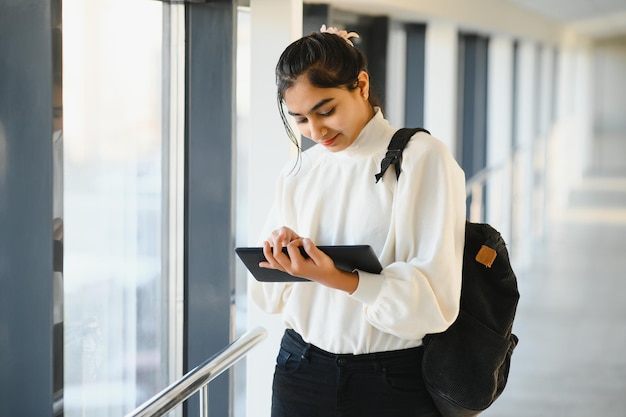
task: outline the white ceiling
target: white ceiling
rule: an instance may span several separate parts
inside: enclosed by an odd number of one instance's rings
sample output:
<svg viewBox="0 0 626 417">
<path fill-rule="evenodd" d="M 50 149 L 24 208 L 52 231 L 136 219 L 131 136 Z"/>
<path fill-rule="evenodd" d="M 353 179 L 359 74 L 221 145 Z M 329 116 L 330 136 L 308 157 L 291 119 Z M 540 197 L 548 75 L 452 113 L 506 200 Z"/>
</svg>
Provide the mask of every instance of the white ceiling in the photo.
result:
<svg viewBox="0 0 626 417">
<path fill-rule="evenodd" d="M 508 0 L 520 6 L 559 22 L 570 25 L 575 29 L 595 38 L 615 36 L 626 36 L 626 0 Z"/>
</svg>

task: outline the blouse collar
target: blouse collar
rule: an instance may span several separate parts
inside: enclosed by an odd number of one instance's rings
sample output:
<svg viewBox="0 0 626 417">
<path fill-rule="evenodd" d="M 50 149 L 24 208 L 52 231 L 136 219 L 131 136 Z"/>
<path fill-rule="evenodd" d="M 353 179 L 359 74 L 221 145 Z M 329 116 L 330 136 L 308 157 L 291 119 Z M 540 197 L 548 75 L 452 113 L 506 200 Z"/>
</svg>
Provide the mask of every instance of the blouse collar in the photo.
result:
<svg viewBox="0 0 626 417">
<path fill-rule="evenodd" d="M 361 131 L 353 143 L 348 147 L 342 151 L 335 153 L 338 155 L 354 156 L 363 153 L 368 154 L 373 150 L 381 147 L 386 148 L 388 141 L 388 134 L 390 126 L 388 121 L 384 117 L 381 107 L 374 107 L 375 114 L 368 122 Z"/>
</svg>

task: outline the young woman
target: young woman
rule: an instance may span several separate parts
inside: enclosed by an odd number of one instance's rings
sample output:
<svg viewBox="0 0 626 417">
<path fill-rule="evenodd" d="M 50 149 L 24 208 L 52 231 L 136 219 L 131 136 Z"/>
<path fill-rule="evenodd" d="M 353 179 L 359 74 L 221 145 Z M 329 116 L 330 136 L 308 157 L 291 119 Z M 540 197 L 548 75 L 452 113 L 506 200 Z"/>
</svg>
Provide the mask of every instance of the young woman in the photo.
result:
<svg viewBox="0 0 626 417">
<path fill-rule="evenodd" d="M 295 120 L 300 134 L 313 140 L 316 145 L 298 155 L 297 160 L 286 166 L 278 180 L 276 200 L 264 229 L 264 266 L 308 279 L 312 282 L 262 283 L 250 280 L 251 298 L 267 313 L 281 313 L 286 327 L 277 359 L 273 384 L 272 417 L 344 416 L 365 417 L 439 416 L 424 386 L 421 374 L 422 339 L 426 334 L 444 331 L 456 318 L 459 308 L 465 215 L 465 176 L 444 144 L 426 133 L 416 133 L 403 152 L 402 174 L 397 181 L 392 168 L 377 183 L 375 178 L 395 128 L 388 123 L 371 93 L 366 58 L 349 40 L 357 34 L 322 27 L 322 31 L 304 37 L 287 46 L 276 66 L 279 111 L 291 140 L 298 143 L 287 121 L 285 110 Z M 315 245 L 352 245 L 367 244 L 373 247 L 383 267 L 381 274 L 341 270 Z M 301 245 L 309 257 L 300 255 Z"/>
</svg>

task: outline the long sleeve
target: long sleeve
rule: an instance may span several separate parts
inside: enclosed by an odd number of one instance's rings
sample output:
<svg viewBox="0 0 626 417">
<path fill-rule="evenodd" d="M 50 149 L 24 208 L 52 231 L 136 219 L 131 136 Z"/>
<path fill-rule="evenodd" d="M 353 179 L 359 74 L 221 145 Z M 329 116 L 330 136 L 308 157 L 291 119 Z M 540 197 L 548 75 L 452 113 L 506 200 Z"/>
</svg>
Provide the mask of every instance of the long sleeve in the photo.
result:
<svg viewBox="0 0 626 417">
<path fill-rule="evenodd" d="M 425 334 L 443 331 L 455 320 L 459 309 L 465 218 L 464 174 L 442 143 L 425 134 L 417 134 L 405 151 L 402 173 L 398 181 L 393 211 L 391 230 L 388 239 L 395 240 L 395 245 L 389 245 L 381 256 L 388 264 L 379 276 L 360 272 L 360 284 L 353 297 L 364 303 L 368 320 L 377 328 L 407 339 L 421 339 Z"/>
<path fill-rule="evenodd" d="M 293 284 L 289 283 L 259 283 L 249 274 L 248 283 L 248 289 L 251 299 L 256 303 L 259 308 L 267 313 L 274 314 L 281 313 L 288 299 Z M 259 240 L 261 242 L 268 237 L 270 232 L 276 228 L 282 226 L 279 205 L 275 203 L 272 208 L 264 226 L 262 234 Z"/>
</svg>

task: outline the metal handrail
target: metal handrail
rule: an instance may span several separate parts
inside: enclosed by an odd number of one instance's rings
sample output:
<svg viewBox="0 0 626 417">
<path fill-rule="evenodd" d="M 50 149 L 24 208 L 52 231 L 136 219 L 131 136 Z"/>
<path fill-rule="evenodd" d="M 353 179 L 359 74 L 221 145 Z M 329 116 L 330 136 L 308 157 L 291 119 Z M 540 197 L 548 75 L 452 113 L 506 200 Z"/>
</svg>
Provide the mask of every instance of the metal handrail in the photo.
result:
<svg viewBox="0 0 626 417">
<path fill-rule="evenodd" d="M 466 181 L 466 193 L 468 196 L 472 194 L 473 190 L 478 186 L 482 186 L 488 179 L 493 173 L 501 169 L 501 166 L 494 166 L 492 167 L 487 167 L 482 169 L 475 174 Z"/>
<path fill-rule="evenodd" d="M 469 218 L 473 221 L 482 221 L 484 216 L 483 205 L 483 187 L 494 175 L 504 170 L 506 166 L 511 164 L 514 157 L 512 154 L 511 157 L 506 161 L 494 165 L 488 166 L 480 170 L 471 177 L 466 180 L 465 188 L 466 190 L 466 197 L 472 199 L 469 207 Z"/>
<path fill-rule="evenodd" d="M 473 221 L 483 221 L 483 186 L 492 175 L 502 167 L 498 166 L 496 167 L 487 167 L 482 169 L 466 181 L 466 196 L 467 198 L 471 197 L 471 202 L 469 206 L 469 219 Z"/>
<path fill-rule="evenodd" d="M 253 347 L 260 342 L 267 336 L 267 332 L 264 328 L 258 327 L 246 333 L 227 347 L 192 370 L 134 410 L 124 417 L 157 417 L 162 416 L 200 390 L 205 388 L 207 384 L 233 365 L 240 359 Z"/>
</svg>

